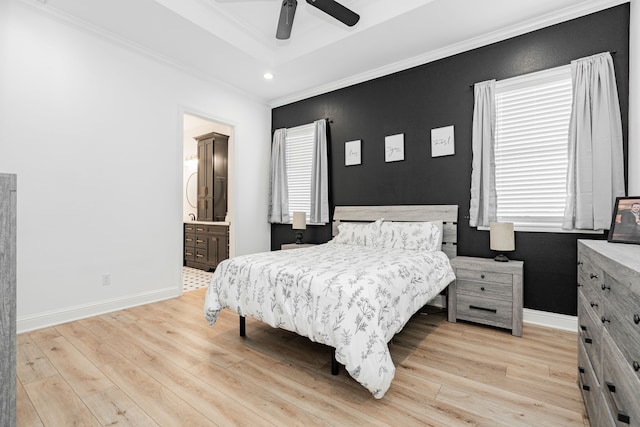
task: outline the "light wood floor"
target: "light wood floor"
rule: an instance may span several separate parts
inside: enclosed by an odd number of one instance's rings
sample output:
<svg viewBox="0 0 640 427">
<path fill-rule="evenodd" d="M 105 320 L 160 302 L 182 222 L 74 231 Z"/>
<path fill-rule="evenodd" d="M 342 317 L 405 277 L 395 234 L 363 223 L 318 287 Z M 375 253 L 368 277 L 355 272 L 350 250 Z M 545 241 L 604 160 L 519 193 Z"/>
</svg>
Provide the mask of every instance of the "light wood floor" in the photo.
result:
<svg viewBox="0 0 640 427">
<path fill-rule="evenodd" d="M 238 317 L 230 311 L 223 312 L 218 323 L 211 328 L 202 317 L 203 288 L 172 300 L 134 308 L 19 335 L 17 355 L 17 418 L 19 426 L 148 426 L 308 425 L 563 426 L 588 426 L 576 380 L 576 334 L 524 324 L 523 338 L 512 337 L 508 332 L 462 323 L 448 323 L 442 314 L 416 316 L 393 340 L 390 349 L 398 370 L 392 385 L 383 399 L 377 400 L 343 371 L 337 377 L 330 375 L 330 349 L 293 334 L 247 319 L 247 339 L 238 337 Z"/>
</svg>

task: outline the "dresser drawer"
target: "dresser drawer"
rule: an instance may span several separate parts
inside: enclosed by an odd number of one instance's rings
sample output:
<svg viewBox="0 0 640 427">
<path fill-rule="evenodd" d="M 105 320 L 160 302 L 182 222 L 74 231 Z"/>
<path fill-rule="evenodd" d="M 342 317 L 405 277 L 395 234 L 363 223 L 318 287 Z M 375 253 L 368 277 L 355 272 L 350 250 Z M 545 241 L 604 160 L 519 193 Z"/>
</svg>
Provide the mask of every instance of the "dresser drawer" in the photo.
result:
<svg viewBox="0 0 640 427">
<path fill-rule="evenodd" d="M 580 341 L 584 346 L 595 371 L 597 377 L 601 379 L 602 369 L 602 360 L 601 356 L 602 342 L 602 334 L 603 330 L 600 319 L 596 318 L 587 303 L 584 297 L 580 296 L 578 303 L 578 317 L 579 337 Z"/>
<path fill-rule="evenodd" d="M 599 258 L 597 255 L 591 256 L 585 253 L 580 253 L 579 255 L 578 280 L 579 284 L 589 291 L 594 290 L 599 290 L 604 279 L 604 273 L 597 260 Z"/>
<path fill-rule="evenodd" d="M 512 290 L 513 286 L 511 282 L 507 284 L 503 283 L 495 283 L 461 279 L 457 276 L 456 282 L 457 286 L 457 292 L 482 298 L 502 299 L 503 300 L 512 301 Z"/>
<path fill-rule="evenodd" d="M 193 245 L 197 248 L 201 248 L 206 249 L 208 236 L 206 235 L 200 234 L 196 234 L 195 237 L 195 245 Z"/>
<path fill-rule="evenodd" d="M 591 420 L 595 420 L 599 418 L 600 398 L 600 385 L 597 380 L 590 361 L 587 355 L 586 350 L 582 341 L 578 342 L 578 383 L 588 411 L 588 415 Z"/>
<path fill-rule="evenodd" d="M 197 224 L 194 226 L 196 234 L 197 233 L 208 233 L 209 231 L 209 226 Z"/>
<path fill-rule="evenodd" d="M 512 285 L 513 281 L 513 275 L 511 274 L 505 273 L 474 270 L 462 268 L 456 268 L 456 278 L 460 280 L 466 280 L 475 281 L 481 283 L 487 282 L 492 283 L 500 283 L 505 284 Z"/>
<path fill-rule="evenodd" d="M 187 247 L 195 247 L 195 242 L 196 238 L 195 234 L 188 233 L 190 234 L 184 234 L 184 246 Z"/>
<path fill-rule="evenodd" d="M 195 250 L 195 261 L 198 262 L 205 262 L 207 258 L 207 249 L 197 248 Z"/>
<path fill-rule="evenodd" d="M 640 298 L 627 283 L 620 282 L 608 275 L 605 275 L 605 282 L 607 289 L 608 297 L 605 305 L 605 309 L 601 319 L 605 327 L 625 358 L 627 364 L 635 374 L 636 378 L 640 379 Z"/>
<path fill-rule="evenodd" d="M 195 255 L 195 248 L 191 247 L 185 247 L 184 252 L 184 259 L 187 261 L 194 261 L 196 260 Z"/>
<path fill-rule="evenodd" d="M 604 402 L 617 426 L 640 426 L 640 382 L 636 376 L 632 374 L 631 370 L 624 362 L 623 357 L 609 338 L 605 336 L 603 352 L 603 359 L 607 362 L 604 365 L 601 387 Z"/>
<path fill-rule="evenodd" d="M 486 298 L 481 298 L 464 294 L 458 294 L 456 306 L 458 319 L 466 320 L 509 329 L 512 329 L 512 303 L 508 301 Z"/>
</svg>

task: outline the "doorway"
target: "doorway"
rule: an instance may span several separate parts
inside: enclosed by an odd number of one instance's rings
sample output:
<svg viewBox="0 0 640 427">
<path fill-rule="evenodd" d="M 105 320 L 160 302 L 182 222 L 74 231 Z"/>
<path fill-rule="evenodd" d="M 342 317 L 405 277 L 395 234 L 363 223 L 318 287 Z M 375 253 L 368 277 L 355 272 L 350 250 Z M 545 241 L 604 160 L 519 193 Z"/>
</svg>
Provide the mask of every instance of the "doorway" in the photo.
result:
<svg viewBox="0 0 640 427">
<path fill-rule="evenodd" d="M 227 214 L 222 222 L 228 224 L 229 230 L 228 240 L 229 244 L 229 255 L 233 254 L 233 228 L 231 222 L 233 215 L 233 157 L 233 127 L 209 118 L 190 113 L 183 113 L 182 153 L 183 163 L 182 190 L 182 217 L 183 223 L 198 220 L 198 143 L 196 138 L 200 136 L 215 133 L 229 136 L 228 143 L 228 153 L 227 162 L 228 168 L 227 191 Z M 183 267 L 183 291 L 194 290 L 193 281 L 202 282 L 202 271 L 190 269 L 189 267 Z M 188 259 L 185 249 L 184 259 Z"/>
</svg>

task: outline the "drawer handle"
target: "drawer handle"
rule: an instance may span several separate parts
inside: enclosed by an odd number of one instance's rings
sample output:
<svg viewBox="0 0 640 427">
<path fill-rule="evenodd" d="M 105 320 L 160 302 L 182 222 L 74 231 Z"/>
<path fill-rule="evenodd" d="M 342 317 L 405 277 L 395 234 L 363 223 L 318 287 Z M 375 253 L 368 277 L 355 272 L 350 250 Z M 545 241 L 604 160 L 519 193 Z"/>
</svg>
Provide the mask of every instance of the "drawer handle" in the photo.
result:
<svg viewBox="0 0 640 427">
<path fill-rule="evenodd" d="M 630 417 L 625 411 L 618 409 L 618 403 L 616 398 L 614 395 L 616 392 L 616 387 L 613 383 L 606 382 L 607 389 L 608 393 L 607 394 L 613 404 L 612 406 L 617 414 L 617 419 L 621 422 L 626 424 L 630 424 Z"/>
<path fill-rule="evenodd" d="M 185 240 L 188 242 L 192 242 L 194 240 L 191 238 L 186 238 Z"/>
<path fill-rule="evenodd" d="M 591 302 L 590 305 L 592 307 L 598 307 L 598 304 L 594 302 Z"/>
<path fill-rule="evenodd" d="M 474 309 L 484 311 L 490 312 L 495 314 L 496 312 L 497 314 L 497 309 L 493 309 L 482 307 L 471 305 L 469 307 L 470 309 Z"/>
<path fill-rule="evenodd" d="M 586 329 L 588 328 L 584 325 L 580 325 L 580 329 L 584 331 L 588 330 Z"/>
<path fill-rule="evenodd" d="M 612 322 L 604 316 L 602 316 L 601 319 L 601 321 L 603 324 L 608 322 L 608 323 Z"/>
<path fill-rule="evenodd" d="M 200 254 L 196 254 L 196 257 L 199 258 L 203 258 L 204 256 Z"/>
<path fill-rule="evenodd" d="M 481 277 L 483 280 L 485 278 L 485 274 L 481 274 L 480 278 Z"/>
<path fill-rule="evenodd" d="M 577 285 L 577 287 L 582 287 L 583 285 L 582 284 L 578 282 Z"/>
<path fill-rule="evenodd" d="M 196 231 L 204 231 L 204 228 L 196 228 Z"/>
<path fill-rule="evenodd" d="M 187 256 L 191 256 L 194 254 L 190 252 L 185 252 L 185 255 Z"/>
<path fill-rule="evenodd" d="M 590 279 L 595 279 L 593 278 L 597 279 L 598 277 L 596 274 L 590 273 Z"/>
<path fill-rule="evenodd" d="M 205 240 L 197 239 L 196 238 L 196 243 L 203 243 L 204 241 Z"/>
<path fill-rule="evenodd" d="M 609 290 L 612 288 L 609 286 L 605 286 L 607 285 L 603 283 L 601 286 L 601 288 L 603 291 L 605 290 Z"/>
<path fill-rule="evenodd" d="M 485 291 L 485 288 L 483 287 L 479 288 L 482 290 L 480 291 Z"/>
<path fill-rule="evenodd" d="M 577 261 L 577 265 L 579 266 L 584 264 L 583 263 L 582 261 Z"/>
<path fill-rule="evenodd" d="M 636 314 L 634 314 L 633 320 L 636 325 L 640 323 L 640 315 Z"/>
<path fill-rule="evenodd" d="M 590 391 L 590 387 L 588 384 L 584 384 L 584 383 L 582 380 L 582 374 L 586 373 L 584 368 L 579 366 L 580 367 L 578 367 L 582 385 L 582 389 L 586 391 Z"/>
<path fill-rule="evenodd" d="M 590 338 L 585 338 L 584 340 L 586 344 L 592 344 L 592 339 Z"/>
<path fill-rule="evenodd" d="M 633 361 L 633 367 L 634 371 L 638 372 L 639 370 L 640 372 L 640 363 L 636 362 L 638 361 Z"/>
</svg>

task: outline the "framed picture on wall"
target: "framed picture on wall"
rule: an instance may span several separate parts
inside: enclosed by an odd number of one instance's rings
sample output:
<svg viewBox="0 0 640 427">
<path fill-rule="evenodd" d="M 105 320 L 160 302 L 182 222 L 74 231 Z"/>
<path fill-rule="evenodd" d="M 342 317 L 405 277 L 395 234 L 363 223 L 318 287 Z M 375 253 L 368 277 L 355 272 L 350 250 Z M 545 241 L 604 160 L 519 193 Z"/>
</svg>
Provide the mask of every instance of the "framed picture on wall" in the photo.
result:
<svg viewBox="0 0 640 427">
<path fill-rule="evenodd" d="M 345 166 L 357 165 L 361 165 L 361 140 L 351 141 L 345 142 Z"/>
<path fill-rule="evenodd" d="M 404 161 L 404 134 L 395 134 L 397 135 L 385 136 L 385 162 Z"/>
<path fill-rule="evenodd" d="M 633 197 L 618 197 L 615 202 L 610 230 L 608 236 L 608 241 L 612 242 L 640 244 L 640 195 Z"/>
<path fill-rule="evenodd" d="M 438 128 L 436 128 L 431 130 L 431 147 L 432 157 L 446 156 L 455 154 L 454 125 Z"/>
</svg>

